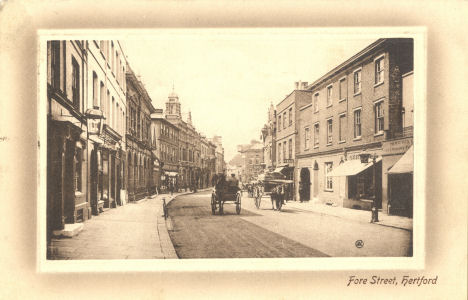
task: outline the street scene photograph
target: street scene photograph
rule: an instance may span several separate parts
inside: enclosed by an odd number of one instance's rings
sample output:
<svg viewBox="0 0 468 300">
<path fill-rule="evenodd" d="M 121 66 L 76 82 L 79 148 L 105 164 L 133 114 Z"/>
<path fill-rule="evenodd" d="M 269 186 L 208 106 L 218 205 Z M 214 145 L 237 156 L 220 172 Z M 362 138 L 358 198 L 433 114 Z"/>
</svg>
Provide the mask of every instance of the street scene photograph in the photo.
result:
<svg viewBox="0 0 468 300">
<path fill-rule="evenodd" d="M 44 188 L 43 243 L 46 260 L 208 259 L 247 258 L 413 257 L 413 216 L 417 214 L 417 198 L 413 199 L 414 150 L 413 146 L 415 87 L 415 41 L 410 35 L 390 36 L 337 31 L 330 32 L 278 29 L 167 29 L 141 34 L 88 34 L 77 37 L 51 34 L 43 41 L 41 95 L 45 114 L 40 115 L 47 133 L 40 142 L 46 149 Z"/>
</svg>

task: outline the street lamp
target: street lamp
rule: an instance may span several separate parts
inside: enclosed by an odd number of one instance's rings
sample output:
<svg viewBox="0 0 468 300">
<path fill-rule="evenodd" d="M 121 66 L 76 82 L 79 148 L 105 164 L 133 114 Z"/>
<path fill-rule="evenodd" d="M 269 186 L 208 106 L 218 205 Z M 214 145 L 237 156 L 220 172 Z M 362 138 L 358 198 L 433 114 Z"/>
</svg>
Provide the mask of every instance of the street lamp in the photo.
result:
<svg viewBox="0 0 468 300">
<path fill-rule="evenodd" d="M 90 135 L 95 135 L 99 136 L 101 134 L 102 130 L 103 123 L 102 121 L 104 118 L 103 113 L 101 110 L 93 108 L 94 109 L 88 109 L 85 114 L 87 118 L 88 137 Z"/>
<path fill-rule="evenodd" d="M 372 223 L 379 222 L 378 217 L 377 199 L 376 186 L 376 163 L 377 155 L 368 153 L 365 149 L 359 154 L 361 163 L 368 163 L 370 158 L 371 160 L 372 158 L 373 176 L 373 194 L 374 192 L 371 213 L 371 219 L 370 223 Z"/>
<path fill-rule="evenodd" d="M 98 138 L 101 133 L 102 129 L 104 116 L 101 110 L 94 108 L 93 109 L 89 109 L 85 112 L 87 123 L 87 137 L 89 141 L 91 135 L 97 136 L 97 138 L 92 139 L 95 143 L 94 156 L 92 155 L 91 165 L 92 179 L 92 185 L 91 189 L 92 193 L 91 201 L 92 213 L 97 216 L 98 212 L 98 201 L 97 197 L 98 189 L 97 187 L 98 183 L 99 170 L 98 169 L 98 148 L 100 143 L 104 142 Z"/>
</svg>

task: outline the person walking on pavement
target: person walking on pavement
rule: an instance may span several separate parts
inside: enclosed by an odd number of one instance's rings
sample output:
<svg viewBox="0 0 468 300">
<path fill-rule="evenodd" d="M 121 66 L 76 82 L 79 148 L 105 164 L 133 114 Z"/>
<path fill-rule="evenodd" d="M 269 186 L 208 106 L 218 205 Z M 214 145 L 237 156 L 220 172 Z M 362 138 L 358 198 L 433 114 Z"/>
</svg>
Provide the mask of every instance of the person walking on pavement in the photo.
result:
<svg viewBox="0 0 468 300">
<path fill-rule="evenodd" d="M 174 184 L 172 179 L 171 178 L 169 185 L 169 187 L 171 195 L 172 197 L 174 190 Z"/>
</svg>

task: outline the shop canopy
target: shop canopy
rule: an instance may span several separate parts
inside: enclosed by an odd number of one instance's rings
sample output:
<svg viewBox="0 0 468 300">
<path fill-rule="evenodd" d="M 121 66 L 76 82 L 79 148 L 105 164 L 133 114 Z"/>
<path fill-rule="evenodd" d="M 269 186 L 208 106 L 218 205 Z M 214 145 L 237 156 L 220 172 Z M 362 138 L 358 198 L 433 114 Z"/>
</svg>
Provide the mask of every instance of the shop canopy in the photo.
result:
<svg viewBox="0 0 468 300">
<path fill-rule="evenodd" d="M 286 179 L 286 176 L 283 174 L 279 172 L 273 171 L 274 172 L 269 172 L 263 173 L 259 175 L 258 176 L 258 180 L 261 181 L 266 181 L 274 179 Z"/>
<path fill-rule="evenodd" d="M 363 163 L 362 164 L 360 160 L 350 160 L 346 161 L 338 166 L 338 167 L 332 170 L 328 175 L 329 176 L 353 176 L 359 174 L 373 165 L 373 163 L 371 159 L 370 158 L 368 163 Z M 375 162 L 377 162 L 381 161 L 382 157 L 378 157 Z"/>
<path fill-rule="evenodd" d="M 413 146 L 411 146 L 407 151 L 391 168 L 388 172 L 388 174 L 398 174 L 409 173 L 413 173 Z"/>
</svg>

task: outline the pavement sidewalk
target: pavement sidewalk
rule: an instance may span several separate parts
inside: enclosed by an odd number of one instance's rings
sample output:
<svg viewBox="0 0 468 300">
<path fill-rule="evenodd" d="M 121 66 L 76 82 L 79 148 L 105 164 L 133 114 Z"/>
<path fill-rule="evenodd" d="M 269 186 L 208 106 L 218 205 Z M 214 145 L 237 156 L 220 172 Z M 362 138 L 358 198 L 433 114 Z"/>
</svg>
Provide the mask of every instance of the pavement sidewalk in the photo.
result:
<svg viewBox="0 0 468 300">
<path fill-rule="evenodd" d="M 288 201 L 284 207 L 285 208 L 292 207 L 297 209 L 301 209 L 321 214 L 335 216 L 341 218 L 364 223 L 369 223 L 371 219 L 371 211 L 351 209 L 350 208 L 336 207 L 320 203 L 315 203 L 311 201 L 307 202 Z M 379 211 L 379 222 L 374 223 L 372 224 L 397 228 L 409 231 L 412 231 L 413 227 L 413 221 L 411 218 L 391 215 L 386 214 Z"/>
<path fill-rule="evenodd" d="M 163 198 L 168 203 L 177 196 L 188 192 L 179 193 L 154 195 L 133 203 L 107 210 L 83 223 L 82 230 L 74 237 L 53 238 L 48 246 L 47 253 L 48 259 L 161 259 L 178 258 L 171 241 L 168 233 L 163 213 Z"/>
</svg>

